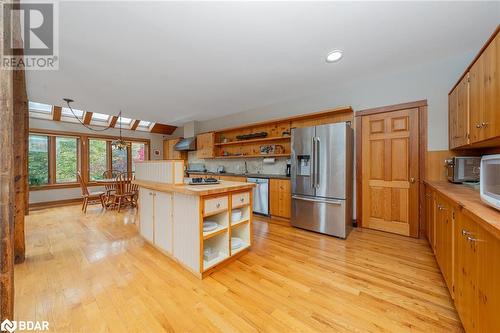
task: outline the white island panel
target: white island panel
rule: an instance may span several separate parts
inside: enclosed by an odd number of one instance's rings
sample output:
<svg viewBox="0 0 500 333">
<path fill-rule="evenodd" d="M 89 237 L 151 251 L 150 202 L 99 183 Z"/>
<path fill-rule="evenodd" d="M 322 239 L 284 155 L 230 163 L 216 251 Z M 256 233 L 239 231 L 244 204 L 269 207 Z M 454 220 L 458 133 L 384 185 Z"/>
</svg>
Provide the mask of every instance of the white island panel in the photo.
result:
<svg viewBox="0 0 500 333">
<path fill-rule="evenodd" d="M 182 263 L 190 268 L 195 272 L 200 272 L 200 221 L 199 198 L 195 196 L 178 193 L 174 193 L 174 198 L 173 202 L 174 206 L 173 210 L 174 214 L 173 239 L 173 253 L 175 257 L 179 259 Z"/>
</svg>

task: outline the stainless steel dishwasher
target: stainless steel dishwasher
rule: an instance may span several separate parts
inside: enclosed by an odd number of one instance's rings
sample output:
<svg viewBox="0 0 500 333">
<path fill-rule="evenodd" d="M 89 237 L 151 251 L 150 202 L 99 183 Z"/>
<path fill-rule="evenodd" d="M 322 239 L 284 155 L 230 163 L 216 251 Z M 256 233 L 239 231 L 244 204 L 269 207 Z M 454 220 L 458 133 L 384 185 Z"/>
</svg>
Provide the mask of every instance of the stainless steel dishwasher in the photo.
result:
<svg viewBox="0 0 500 333">
<path fill-rule="evenodd" d="M 259 214 L 269 216 L 269 179 L 261 178 L 247 178 L 247 182 L 254 183 L 257 185 L 253 189 L 253 212 Z"/>
</svg>

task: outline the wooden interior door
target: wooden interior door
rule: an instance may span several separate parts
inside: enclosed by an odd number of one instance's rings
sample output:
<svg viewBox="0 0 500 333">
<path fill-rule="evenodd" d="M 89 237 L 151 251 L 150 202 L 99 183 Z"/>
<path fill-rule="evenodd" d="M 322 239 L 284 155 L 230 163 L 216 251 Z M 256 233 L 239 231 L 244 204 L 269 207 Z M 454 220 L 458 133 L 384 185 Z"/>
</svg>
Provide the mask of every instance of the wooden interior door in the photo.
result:
<svg viewBox="0 0 500 333">
<path fill-rule="evenodd" d="M 413 237 L 418 237 L 419 211 L 419 173 L 418 108 L 367 115 L 362 117 L 362 219 L 364 227 L 371 228 Z"/>
</svg>

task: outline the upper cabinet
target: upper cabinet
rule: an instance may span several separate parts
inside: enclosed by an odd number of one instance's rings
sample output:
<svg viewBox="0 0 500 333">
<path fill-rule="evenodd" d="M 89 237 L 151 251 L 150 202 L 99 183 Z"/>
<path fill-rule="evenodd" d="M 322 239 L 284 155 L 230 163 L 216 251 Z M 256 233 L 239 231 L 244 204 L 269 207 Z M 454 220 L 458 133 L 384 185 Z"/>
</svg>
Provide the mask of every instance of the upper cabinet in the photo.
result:
<svg viewBox="0 0 500 333">
<path fill-rule="evenodd" d="M 174 148 L 177 143 L 179 142 L 180 138 L 176 138 L 174 139 L 170 139 L 164 140 L 163 145 L 163 153 L 164 151 L 163 158 L 164 160 L 175 159 L 181 159 L 186 160 L 187 158 L 187 153 L 182 151 L 178 151 Z"/>
<path fill-rule="evenodd" d="M 459 83 L 449 95 L 449 143 L 451 149 L 466 145 L 469 143 L 469 74 L 466 74 Z"/>
<path fill-rule="evenodd" d="M 196 139 L 197 141 L 197 149 L 196 154 L 197 158 L 213 158 L 214 156 L 214 141 L 215 133 L 213 132 L 208 132 L 210 133 L 199 134 Z"/>
<path fill-rule="evenodd" d="M 479 147 L 496 146 L 500 137 L 500 97 L 500 38 L 498 27 L 495 33 L 469 68 L 461 80 L 449 94 L 449 133 L 450 148 Z"/>
</svg>

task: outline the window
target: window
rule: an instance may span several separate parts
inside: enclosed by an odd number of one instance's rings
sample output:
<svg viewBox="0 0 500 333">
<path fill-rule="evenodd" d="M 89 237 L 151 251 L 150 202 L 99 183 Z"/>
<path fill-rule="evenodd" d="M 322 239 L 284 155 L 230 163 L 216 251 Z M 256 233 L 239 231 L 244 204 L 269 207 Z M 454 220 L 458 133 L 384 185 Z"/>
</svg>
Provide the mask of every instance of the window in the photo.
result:
<svg viewBox="0 0 500 333">
<path fill-rule="evenodd" d="M 132 164 L 132 171 L 135 171 L 135 164 L 136 162 L 140 162 L 146 160 L 147 157 L 146 144 L 142 143 L 132 142 L 131 146 Z"/>
<path fill-rule="evenodd" d="M 28 163 L 29 185 L 32 186 L 47 184 L 49 183 L 49 137 L 41 135 L 29 135 L 28 159 Z"/>
<path fill-rule="evenodd" d="M 62 183 L 75 182 L 77 181 L 78 159 L 78 139 L 71 137 L 55 137 L 55 145 L 56 149 L 55 160 L 56 173 L 55 178 L 55 183 Z"/>
<path fill-rule="evenodd" d="M 107 149 L 107 141 L 103 140 L 91 139 L 89 141 L 89 178 L 91 181 L 94 180 L 103 179 L 103 174 L 108 168 L 107 162 L 108 158 Z"/>
<path fill-rule="evenodd" d="M 133 171 L 137 162 L 149 159 L 149 140 L 139 141 L 127 140 L 127 148 L 123 150 L 113 149 L 112 144 L 115 137 L 104 135 L 98 138 L 89 137 L 85 134 L 77 133 L 66 133 L 59 135 L 55 131 L 48 133 L 30 133 L 29 138 L 28 156 L 29 184 L 33 190 L 48 188 L 79 187 L 77 176 L 79 169 L 84 181 L 93 186 L 100 185 L 94 181 L 104 178 L 103 174 L 108 170 L 115 170 L 119 172 Z M 81 157 L 81 152 L 85 152 L 85 158 Z"/>
<path fill-rule="evenodd" d="M 123 150 L 115 149 L 117 148 L 112 148 L 112 153 L 111 160 L 112 170 L 114 170 L 122 172 L 127 172 L 128 170 L 128 149 Z"/>
</svg>

